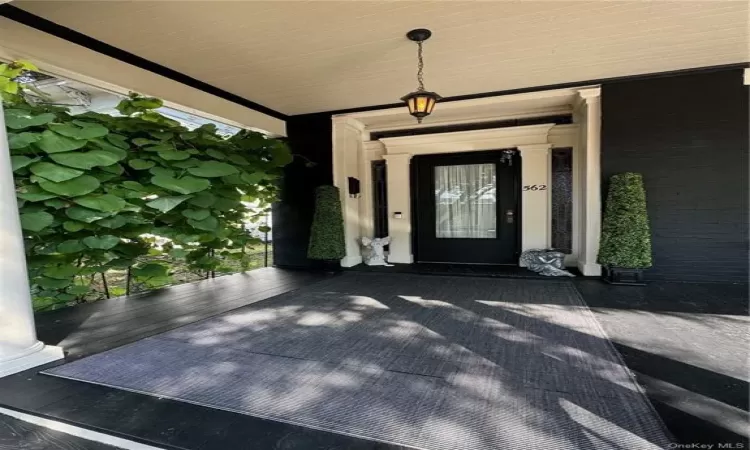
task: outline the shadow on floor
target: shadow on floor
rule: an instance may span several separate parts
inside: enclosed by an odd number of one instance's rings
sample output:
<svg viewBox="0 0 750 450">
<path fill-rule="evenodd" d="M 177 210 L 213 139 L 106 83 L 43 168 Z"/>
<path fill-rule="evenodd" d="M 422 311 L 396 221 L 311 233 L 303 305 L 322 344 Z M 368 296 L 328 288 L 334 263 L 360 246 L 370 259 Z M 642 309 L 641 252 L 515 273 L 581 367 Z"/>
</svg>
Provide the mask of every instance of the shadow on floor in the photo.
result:
<svg viewBox="0 0 750 450">
<path fill-rule="evenodd" d="M 748 286 L 736 284 L 653 282 L 643 287 L 621 287 L 608 285 L 597 280 L 577 279 L 575 284 L 631 370 L 635 372 L 660 415 L 677 439 L 683 444 L 742 444 L 748 449 L 749 392 L 748 335 Z"/>
<path fill-rule="evenodd" d="M 737 433 L 736 423 L 747 417 L 748 403 L 747 362 L 747 285 L 652 283 L 645 287 L 612 287 L 595 280 L 576 279 L 574 283 L 631 369 L 635 371 L 658 412 L 678 441 L 685 444 L 748 444 L 747 437 Z M 326 446 L 316 447 L 316 441 L 335 442 L 338 437 L 299 427 L 199 407 L 96 386 L 85 386 L 77 391 L 71 387 L 83 384 L 30 374 L 7 381 L 7 393 L 17 396 L 19 404 L 38 403 L 40 409 L 62 418 L 76 417 L 81 421 L 95 421 L 99 427 L 117 423 L 123 412 L 130 411 L 139 417 L 137 423 L 119 423 L 134 435 L 149 433 L 153 441 L 185 445 L 189 448 L 225 448 L 228 442 L 258 442 L 275 443 L 289 432 L 298 448 L 330 448 Z M 235 304 L 227 292 L 240 298 L 245 295 L 247 284 L 243 282 L 234 290 L 213 292 L 205 290 L 203 300 L 183 291 L 171 299 L 182 299 L 174 304 L 167 297 L 144 303 L 119 304 L 117 300 L 107 301 L 111 306 L 88 305 L 91 309 L 40 316 L 40 336 L 49 343 L 64 339 L 71 330 L 100 332 L 106 326 L 107 347 L 118 346 L 114 336 L 128 331 L 128 339 L 136 340 L 141 333 L 154 334 L 160 332 L 147 324 L 168 321 L 171 328 L 192 322 L 209 313 L 213 315 Z M 352 448 L 381 448 L 377 443 L 346 442 Z M 138 410 L 141 404 L 159 405 L 159 414 Z M 453 334 L 448 323 L 433 324 L 449 335 Z M 36 390 L 29 386 L 32 377 L 44 379 Z M 216 431 L 200 430 L 202 423 L 215 423 Z M 309 280 L 295 277 L 296 286 L 310 284 Z M 132 324 L 142 322 L 147 325 L 132 333 Z M 90 344 L 84 350 L 88 354 L 98 351 Z M 205 304 L 227 301 L 211 309 Z M 274 286 L 289 280 L 276 277 Z M 194 447 L 188 445 L 196 439 L 203 443 Z M 155 309 L 136 312 L 142 306 Z M 548 279 L 531 273 L 533 278 Z M 386 272 L 396 268 L 379 268 Z M 746 426 L 738 432 L 748 433 Z"/>
</svg>

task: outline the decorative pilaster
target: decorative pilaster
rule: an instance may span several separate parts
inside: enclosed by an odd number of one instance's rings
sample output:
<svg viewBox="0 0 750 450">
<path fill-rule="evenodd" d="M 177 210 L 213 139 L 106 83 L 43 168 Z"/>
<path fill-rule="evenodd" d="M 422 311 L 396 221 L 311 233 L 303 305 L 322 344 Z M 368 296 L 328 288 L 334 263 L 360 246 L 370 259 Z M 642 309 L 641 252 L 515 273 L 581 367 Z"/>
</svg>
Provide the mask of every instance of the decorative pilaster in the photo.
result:
<svg viewBox="0 0 750 450">
<path fill-rule="evenodd" d="M 402 263 L 409 264 L 413 263 L 413 256 L 411 248 L 411 202 L 410 179 L 410 163 L 412 155 L 407 153 L 383 155 L 387 165 L 388 199 L 388 223 L 391 240 L 388 261 L 392 263 Z"/>
<path fill-rule="evenodd" d="M 360 235 L 360 199 L 350 197 L 348 191 L 348 177 L 360 178 L 360 162 L 362 158 L 362 135 L 364 131 L 364 125 L 357 120 L 347 117 L 333 117 L 333 175 L 334 185 L 339 188 L 343 214 L 346 250 L 346 255 L 341 261 L 342 267 L 350 267 L 362 263 L 359 241 Z"/>
<path fill-rule="evenodd" d="M 586 276 L 599 276 L 601 272 L 601 267 L 597 262 L 601 229 L 601 111 L 601 88 L 580 89 L 578 92 L 586 106 L 585 125 L 586 125 L 585 150 L 582 154 L 584 161 L 582 179 L 583 190 L 582 221 L 583 237 L 578 263 L 579 270 Z"/>
<path fill-rule="evenodd" d="M 0 377 L 8 375 L 63 358 L 62 348 L 45 345 L 37 340 L 25 257 L 25 253 L 9 150 L 2 106 L 0 103 L 0 250 L 0 320 Z"/>
<path fill-rule="evenodd" d="M 517 146 L 521 157 L 521 183 L 522 187 L 521 200 L 522 250 L 539 249 L 548 249 L 551 243 L 550 186 L 550 160 L 551 144 L 534 144 Z"/>
</svg>

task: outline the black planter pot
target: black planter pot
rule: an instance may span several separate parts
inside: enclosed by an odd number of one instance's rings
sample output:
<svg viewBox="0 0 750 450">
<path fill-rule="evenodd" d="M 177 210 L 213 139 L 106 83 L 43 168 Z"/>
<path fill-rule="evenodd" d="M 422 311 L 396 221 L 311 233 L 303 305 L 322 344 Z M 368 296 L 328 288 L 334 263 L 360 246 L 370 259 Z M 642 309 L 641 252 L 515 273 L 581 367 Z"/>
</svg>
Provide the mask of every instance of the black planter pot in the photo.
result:
<svg viewBox="0 0 750 450">
<path fill-rule="evenodd" d="M 631 286 L 645 286 L 644 275 L 643 269 L 625 268 L 609 266 L 603 266 L 602 278 L 606 283 L 614 285 Z"/>
<path fill-rule="evenodd" d="M 316 260 L 314 265 L 314 269 L 320 271 L 328 273 L 337 273 L 342 271 L 342 266 L 341 268 L 340 260 Z"/>
</svg>

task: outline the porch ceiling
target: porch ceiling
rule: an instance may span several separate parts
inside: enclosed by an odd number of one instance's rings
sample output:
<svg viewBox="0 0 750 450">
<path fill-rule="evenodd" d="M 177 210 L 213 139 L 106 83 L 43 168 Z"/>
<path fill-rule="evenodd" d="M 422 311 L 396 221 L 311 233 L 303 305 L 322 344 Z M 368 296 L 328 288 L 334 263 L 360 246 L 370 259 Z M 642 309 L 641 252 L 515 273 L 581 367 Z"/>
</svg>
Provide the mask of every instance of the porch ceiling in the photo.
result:
<svg viewBox="0 0 750 450">
<path fill-rule="evenodd" d="M 435 33 L 425 47 L 427 87 L 445 96 L 451 96 L 742 62 L 748 61 L 748 5 L 747 1 L 667 2 L 379 2 L 364 1 L 350 2 L 304 1 L 282 2 L 163 2 L 13 1 L 15 6 L 288 115 L 392 103 L 415 86 L 415 45 L 404 38 L 406 30 L 428 26 Z"/>
</svg>

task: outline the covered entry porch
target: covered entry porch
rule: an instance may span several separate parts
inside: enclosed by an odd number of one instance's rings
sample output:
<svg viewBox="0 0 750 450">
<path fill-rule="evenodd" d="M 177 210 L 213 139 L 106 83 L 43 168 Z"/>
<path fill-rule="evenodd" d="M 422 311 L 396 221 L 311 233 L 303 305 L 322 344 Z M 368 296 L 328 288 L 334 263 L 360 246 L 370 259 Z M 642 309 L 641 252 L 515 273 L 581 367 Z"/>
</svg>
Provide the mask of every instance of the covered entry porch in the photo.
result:
<svg viewBox="0 0 750 450">
<path fill-rule="evenodd" d="M 348 247 L 344 267 L 360 263 L 357 238 L 377 234 L 370 162 L 386 163 L 388 191 L 385 222 L 394 238 L 392 259 L 406 266 L 422 259 L 415 237 L 411 163 L 420 158 L 509 150 L 518 151 L 518 249 L 556 246 L 554 189 L 530 189 L 552 184 L 550 153 L 571 149 L 570 264 L 595 275 L 601 178 L 627 170 L 644 173 L 654 228 L 655 279 L 747 282 L 747 176 L 747 89 L 740 82 L 747 65 L 747 5 L 742 2 L 650 3 L 546 2 L 449 4 L 365 2 L 218 3 L 214 2 L 15 2 L 0 9 L 0 59 L 28 58 L 53 74 L 91 81 L 123 94 L 133 89 L 241 126 L 287 136 L 298 158 L 286 168 L 283 199 L 275 209 L 278 265 L 305 268 L 314 187 L 335 183 L 342 190 Z M 208 281 L 143 297 L 122 298 L 37 316 L 39 340 L 68 359 L 0 378 L 3 424 L 8 414 L 24 414 L 162 449 L 292 448 L 401 449 L 418 441 L 435 448 L 456 444 L 451 431 L 479 447 L 518 443 L 513 426 L 551 447 L 652 446 L 663 442 L 664 430 L 643 402 L 627 373 L 591 317 L 596 317 L 647 391 L 678 443 L 747 445 L 747 372 L 746 355 L 747 290 L 739 285 L 655 283 L 623 294 L 589 279 L 569 281 L 450 279 L 393 274 L 349 274 L 315 284 L 316 274 L 273 270 Z M 439 37 L 429 58 L 429 86 L 448 97 L 417 133 L 403 105 L 390 104 L 410 89 L 414 48 L 402 35 L 422 17 Z M 0 346 L 22 342 L 39 346 L 20 262 L 24 249 L 4 254 L 12 268 L 0 307 L 20 312 Z M 121 366 L 132 371 L 126 380 L 96 378 L 117 375 Z M 20 228 L 0 225 L 20 245 Z M 349 178 L 360 181 L 359 197 L 348 191 Z M 570 123 L 542 120 L 559 114 L 570 118 Z M 102 371 L 109 356 L 124 363 Z M 513 362 L 520 348 L 529 355 L 520 365 Z M 216 326 L 182 337 L 209 322 Z"/>
<path fill-rule="evenodd" d="M 605 367 L 620 370 L 602 335 L 590 327 L 595 317 L 639 380 L 677 442 L 742 442 L 746 438 L 743 396 L 747 386 L 741 379 L 747 364 L 734 357 L 744 345 L 732 338 L 746 320 L 747 310 L 742 286 L 660 283 L 624 292 L 586 279 L 571 282 L 359 273 L 331 278 L 269 268 L 166 289 L 145 295 L 116 299 L 37 315 L 38 337 L 48 344 L 66 346 L 68 359 L 0 379 L 0 412 L 18 417 L 33 416 L 161 448 L 210 449 L 242 448 L 249 441 L 261 448 L 340 448 L 368 450 L 400 450 L 402 446 L 339 433 L 341 422 L 329 424 L 322 430 L 204 406 L 182 400 L 203 372 L 243 400 L 233 406 L 245 408 L 259 395 L 274 392 L 276 399 L 291 398 L 286 390 L 269 391 L 265 381 L 233 378 L 252 371 L 231 369 L 250 353 L 265 358 L 283 353 L 285 361 L 343 360 L 347 374 L 332 372 L 313 390 L 309 372 L 265 371 L 296 379 L 286 389 L 307 387 L 299 401 L 323 408 L 334 401 L 338 408 L 356 408 L 352 381 L 372 395 L 374 374 L 393 377 L 382 387 L 416 394 L 423 383 L 461 383 L 454 370 L 473 359 L 480 367 L 489 363 L 505 387 L 514 386 L 510 404 L 499 405 L 477 417 L 478 424 L 493 423 L 487 427 L 460 426 L 462 414 L 480 414 L 483 408 L 472 410 L 477 398 L 496 398 L 477 379 L 464 387 L 472 393 L 457 399 L 455 407 L 470 408 L 453 417 L 444 409 L 437 409 L 434 417 L 449 431 L 482 440 L 501 434 L 504 439 L 518 439 L 522 428 L 534 427 L 539 439 L 588 446 L 592 425 L 595 430 L 614 416 L 596 406 L 601 400 L 610 405 L 622 394 L 639 404 L 626 377 L 613 384 Z M 162 387 L 152 385 L 150 395 L 125 383 L 137 381 L 132 370 L 141 371 L 149 382 L 166 379 L 164 371 L 177 366 L 139 354 L 133 366 L 97 372 L 101 375 L 129 373 L 116 388 L 39 373 L 66 369 L 65 362 L 81 360 L 87 367 L 104 368 L 105 360 L 127 351 L 153 350 L 152 344 L 182 343 L 205 356 L 180 359 L 181 370 L 194 366 L 193 376 L 185 372 Z M 391 394 L 364 401 L 367 416 L 376 423 L 393 422 L 404 404 Z M 607 425 L 610 439 L 638 439 L 639 431 L 620 429 L 627 415 L 618 415 Z M 550 409 L 539 408 L 533 392 L 566 400 Z M 509 425 L 519 420 L 504 416 L 511 410 L 530 413 L 517 430 Z M 234 346 L 243 331 L 267 339 Z M 41 442 L 67 442 L 71 439 L 36 431 Z M 401 427 L 389 428 L 407 434 L 417 426 L 410 416 Z M 590 383 L 595 395 L 580 398 L 581 382 Z M 7 416 L 0 416 L 0 430 L 17 429 Z M 710 359 L 701 351 L 685 353 L 684 348 L 713 347 Z M 349 341 L 346 352 L 334 351 L 336 339 Z M 206 359 L 213 340 L 225 349 Z M 525 362 L 508 365 L 517 350 L 524 354 Z M 699 324 L 690 318 L 699 313 L 711 318 L 709 323 Z M 567 432 L 552 432 L 555 426 L 568 424 Z M 585 304 L 567 297 L 568 292 L 581 296 Z M 403 357 L 409 350 L 418 350 L 421 356 Z M 286 413 L 304 413 L 305 408 L 291 408 Z M 538 357 L 548 362 L 540 372 Z M 594 408 L 596 417 L 579 408 Z M 573 371 L 581 379 L 570 381 Z M 408 377 L 410 383 L 393 384 Z M 11 439 L 1 430 L 0 439 Z"/>
<path fill-rule="evenodd" d="M 319 281 L 269 269 L 262 270 L 171 289 L 157 297 L 114 300 L 90 312 L 77 327 L 68 319 L 66 325 L 41 325 L 57 331 L 62 343 L 73 352 L 66 364 L 43 368 L 41 375 L 20 374 L 1 381 L 0 388 L 17 389 L 22 386 L 52 389 L 53 396 L 4 396 L 12 403 L 89 426 L 94 423 L 110 429 L 122 426 L 96 416 L 100 406 L 124 396 L 136 403 L 118 410 L 118 415 L 154 401 L 149 396 L 201 407 L 183 419 L 225 417 L 220 409 L 320 431 L 321 439 L 351 448 L 375 448 L 377 442 L 389 444 L 383 448 L 414 447 L 432 449 L 529 447 L 582 448 L 663 448 L 671 439 L 571 282 L 381 274 L 351 272 Z M 193 311 L 176 319 L 158 320 L 155 304 Z M 200 322 L 222 306 L 209 297 L 222 298 L 223 308 L 246 305 Z M 123 331 L 120 323 L 143 331 L 137 335 Z M 73 406 L 82 402 L 92 405 L 92 412 Z M 250 295 L 237 295 L 248 288 L 258 291 Z M 207 301 L 216 306 L 200 308 Z"/>
</svg>

